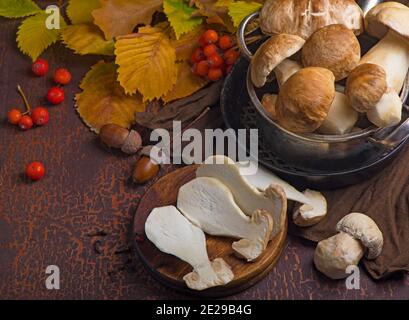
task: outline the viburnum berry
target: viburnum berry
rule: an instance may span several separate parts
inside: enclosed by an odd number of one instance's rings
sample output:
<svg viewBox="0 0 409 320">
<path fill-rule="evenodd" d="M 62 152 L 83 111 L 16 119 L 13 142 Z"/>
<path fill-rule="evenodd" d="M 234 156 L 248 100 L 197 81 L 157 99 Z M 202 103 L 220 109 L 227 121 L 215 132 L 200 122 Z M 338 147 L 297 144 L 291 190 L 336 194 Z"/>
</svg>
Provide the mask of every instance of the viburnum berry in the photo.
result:
<svg viewBox="0 0 409 320">
<path fill-rule="evenodd" d="M 191 56 L 191 60 L 192 64 L 197 63 L 205 59 L 205 56 L 202 48 L 199 47 L 194 50 Z"/>
<path fill-rule="evenodd" d="M 210 68 L 207 76 L 210 81 L 216 81 L 223 77 L 223 70 L 222 72 L 221 68 Z"/>
<path fill-rule="evenodd" d="M 71 74 L 68 70 L 63 68 L 60 68 L 56 70 L 54 74 L 54 81 L 58 84 L 65 85 L 69 84 L 72 78 Z"/>
<path fill-rule="evenodd" d="M 195 70 L 197 75 L 202 77 L 206 77 L 208 73 L 209 69 L 209 66 L 208 61 L 204 60 L 205 61 L 200 61 L 197 65 Z"/>
<path fill-rule="evenodd" d="M 208 64 L 212 67 L 220 67 L 222 66 L 224 62 L 222 58 L 219 54 L 216 53 L 209 57 L 208 58 Z"/>
<path fill-rule="evenodd" d="M 58 87 L 53 87 L 48 91 L 47 96 L 47 100 L 51 103 L 55 105 L 57 105 L 63 102 L 65 98 L 64 90 Z"/>
<path fill-rule="evenodd" d="M 199 38 L 198 42 L 200 47 L 204 48 L 208 43 L 206 42 L 203 35 Z"/>
<path fill-rule="evenodd" d="M 233 47 L 233 43 L 231 37 L 227 35 L 225 35 L 220 37 L 218 43 L 219 47 L 223 50 L 227 50 Z"/>
<path fill-rule="evenodd" d="M 207 44 L 217 43 L 219 37 L 217 32 L 211 28 L 203 33 L 203 41 Z"/>
<path fill-rule="evenodd" d="M 41 126 L 47 124 L 49 120 L 49 113 L 47 109 L 43 107 L 40 106 L 33 109 L 31 115 L 33 121 L 37 126 Z"/>
<path fill-rule="evenodd" d="M 31 129 L 33 126 L 33 122 L 32 118 L 28 115 L 23 115 L 18 124 L 20 128 L 21 129 L 25 131 Z"/>
<path fill-rule="evenodd" d="M 38 76 L 43 76 L 47 74 L 49 67 L 49 66 L 48 62 L 44 59 L 40 59 L 42 58 L 38 59 L 33 63 L 32 68 L 33 73 Z"/>
<path fill-rule="evenodd" d="M 212 56 L 213 55 L 218 53 L 218 49 L 216 45 L 214 44 L 210 44 L 206 46 L 205 46 L 203 50 L 205 56 L 208 57 Z"/>
<path fill-rule="evenodd" d="M 33 162 L 28 165 L 27 166 L 25 172 L 27 177 L 34 181 L 37 181 L 43 178 L 45 174 L 45 168 L 43 164 L 39 162 Z"/>
<path fill-rule="evenodd" d="M 7 115 L 9 123 L 14 124 L 12 125 L 17 125 L 23 116 L 21 111 L 17 109 L 14 108 L 10 110 Z"/>
<path fill-rule="evenodd" d="M 237 51 L 233 49 L 230 49 L 224 53 L 225 62 L 229 65 L 233 65 L 237 60 L 239 56 L 239 55 Z"/>
</svg>

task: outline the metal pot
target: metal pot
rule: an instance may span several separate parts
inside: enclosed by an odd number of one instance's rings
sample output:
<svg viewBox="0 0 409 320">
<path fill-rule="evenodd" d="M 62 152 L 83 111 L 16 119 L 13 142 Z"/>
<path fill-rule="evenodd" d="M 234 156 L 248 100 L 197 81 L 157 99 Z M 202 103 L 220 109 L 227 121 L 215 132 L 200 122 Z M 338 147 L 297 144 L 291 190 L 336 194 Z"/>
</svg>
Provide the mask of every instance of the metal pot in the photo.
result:
<svg viewBox="0 0 409 320">
<path fill-rule="evenodd" d="M 405 141 L 409 136 L 409 107 L 404 106 L 403 121 L 399 125 L 388 128 L 379 128 L 370 126 L 360 131 L 342 135 L 298 134 L 289 131 L 283 128 L 271 119 L 265 111 L 259 99 L 260 92 L 266 92 L 266 88 L 256 90 L 250 78 L 250 64 L 247 74 L 247 90 L 252 103 L 257 111 L 258 118 L 257 122 L 260 133 L 273 152 L 289 164 L 306 170 L 332 172 L 347 170 L 355 168 L 361 164 L 375 161 Z M 248 23 L 259 15 L 258 11 L 250 15 L 243 20 L 238 31 L 238 43 L 243 55 L 251 61 L 252 55 L 245 42 L 245 30 Z M 404 103 L 409 95 L 409 72 L 401 94 L 401 98 Z M 363 48 L 373 45 L 375 39 L 365 37 L 360 40 Z M 267 90 L 278 90 L 275 83 L 269 83 Z"/>
</svg>

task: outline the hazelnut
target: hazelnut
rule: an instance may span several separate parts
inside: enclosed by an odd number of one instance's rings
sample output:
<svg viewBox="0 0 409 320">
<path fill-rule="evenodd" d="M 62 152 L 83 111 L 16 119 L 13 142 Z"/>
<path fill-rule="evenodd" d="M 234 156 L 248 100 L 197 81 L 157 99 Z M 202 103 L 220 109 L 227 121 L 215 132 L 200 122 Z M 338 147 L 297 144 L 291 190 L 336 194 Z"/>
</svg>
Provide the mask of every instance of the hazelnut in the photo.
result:
<svg viewBox="0 0 409 320">
<path fill-rule="evenodd" d="M 142 141 L 141 137 L 137 131 L 133 130 L 130 131 L 127 129 L 115 124 L 106 124 L 101 128 L 99 133 L 101 141 L 109 147 L 121 149 L 125 153 L 129 154 L 133 154 L 139 151 L 142 146 Z"/>
<path fill-rule="evenodd" d="M 160 166 L 150 158 L 144 156 L 139 159 L 139 160 L 136 165 L 132 176 L 135 183 L 137 183 L 141 184 L 146 182 L 150 180 L 155 177 L 158 173 L 160 169 Z"/>
</svg>

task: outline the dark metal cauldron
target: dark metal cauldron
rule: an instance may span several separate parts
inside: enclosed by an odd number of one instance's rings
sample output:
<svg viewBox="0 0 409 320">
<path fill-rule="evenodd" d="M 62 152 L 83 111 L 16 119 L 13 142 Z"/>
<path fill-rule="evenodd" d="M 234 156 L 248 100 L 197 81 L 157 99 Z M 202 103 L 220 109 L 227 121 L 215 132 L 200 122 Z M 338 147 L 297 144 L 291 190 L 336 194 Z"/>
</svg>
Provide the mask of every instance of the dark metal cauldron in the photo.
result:
<svg viewBox="0 0 409 320">
<path fill-rule="evenodd" d="M 278 88 L 275 83 L 270 83 L 260 90 L 255 89 L 250 78 L 250 64 L 246 77 L 246 84 L 249 97 L 257 113 L 256 125 L 270 149 L 289 165 L 308 170 L 326 172 L 334 172 L 354 169 L 368 163 L 377 161 L 388 151 L 392 150 L 406 141 L 409 136 L 409 123 L 408 106 L 404 107 L 403 121 L 399 125 L 388 128 L 377 128 L 373 126 L 369 126 L 360 131 L 341 135 L 297 134 L 283 128 L 269 118 L 262 105 L 259 97 L 266 92 L 277 92 Z M 252 54 L 245 43 L 244 32 L 248 23 L 258 16 L 258 12 L 250 15 L 243 20 L 238 32 L 238 42 L 244 56 L 251 60 Z M 368 36 L 362 36 L 360 40 L 364 53 L 377 42 Z M 400 97 L 405 102 L 409 94 L 409 73 Z"/>
</svg>

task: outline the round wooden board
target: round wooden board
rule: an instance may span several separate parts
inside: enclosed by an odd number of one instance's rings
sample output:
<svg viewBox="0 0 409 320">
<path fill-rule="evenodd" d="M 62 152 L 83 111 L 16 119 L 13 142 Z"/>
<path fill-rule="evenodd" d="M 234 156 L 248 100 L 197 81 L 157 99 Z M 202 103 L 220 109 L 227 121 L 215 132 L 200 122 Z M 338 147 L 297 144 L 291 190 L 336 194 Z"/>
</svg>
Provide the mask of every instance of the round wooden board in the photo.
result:
<svg viewBox="0 0 409 320">
<path fill-rule="evenodd" d="M 133 229 L 134 237 L 143 235 L 143 241 L 135 241 L 137 253 L 147 268 L 158 281 L 180 292 L 196 296 L 211 298 L 220 297 L 235 294 L 248 288 L 263 278 L 273 267 L 277 261 L 284 247 L 287 231 L 287 221 L 285 227 L 268 245 L 265 252 L 257 261 L 249 263 L 236 257 L 233 252 L 231 245 L 234 240 L 227 238 L 217 237 L 206 235 L 207 249 L 210 260 L 217 258 L 223 258 L 231 267 L 235 277 L 228 285 L 211 288 L 203 291 L 195 291 L 188 288 L 183 280 L 183 276 L 192 271 L 191 266 L 179 259 L 171 255 L 166 254 L 158 250 L 146 237 L 144 230 L 145 221 L 152 210 L 156 207 L 171 205 L 176 205 L 177 197 L 179 188 L 195 178 L 195 173 L 198 166 L 192 165 L 175 171 L 163 177 L 154 184 L 146 193 L 141 200 L 134 218 L 134 225 Z"/>
</svg>

